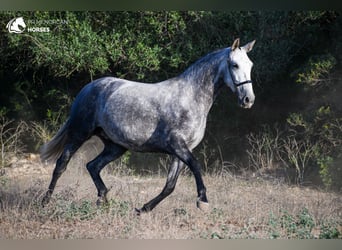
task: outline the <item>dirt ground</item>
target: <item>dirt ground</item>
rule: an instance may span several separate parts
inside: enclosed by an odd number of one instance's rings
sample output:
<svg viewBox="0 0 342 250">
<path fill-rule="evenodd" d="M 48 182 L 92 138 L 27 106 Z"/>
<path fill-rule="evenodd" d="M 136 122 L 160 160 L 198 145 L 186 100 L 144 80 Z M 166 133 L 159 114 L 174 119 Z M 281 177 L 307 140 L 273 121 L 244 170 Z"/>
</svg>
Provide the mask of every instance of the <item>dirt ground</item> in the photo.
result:
<svg viewBox="0 0 342 250">
<path fill-rule="evenodd" d="M 84 167 L 83 159 L 77 158 L 71 161 L 67 170 L 60 179 L 49 206 L 40 207 L 40 201 L 49 183 L 52 171 L 54 166 L 42 164 L 36 155 L 29 155 L 24 158 L 13 162 L 10 167 L 5 168 L 0 179 L 0 239 L 83 239 L 87 238 L 104 239 L 210 239 L 260 238 L 264 239 L 277 238 L 341 238 L 342 230 L 342 194 L 328 192 L 313 187 L 309 188 L 290 185 L 276 179 L 265 179 L 254 176 L 238 176 L 228 173 L 205 175 L 204 179 L 210 204 L 208 211 L 202 211 L 196 208 L 196 193 L 194 179 L 188 172 L 182 174 L 173 193 L 156 207 L 152 212 L 138 216 L 134 212 L 134 207 L 140 207 L 159 193 L 165 182 L 164 174 L 146 176 L 115 174 L 106 169 L 102 174 L 104 181 L 110 189 L 108 206 L 96 207 L 96 189 Z"/>
</svg>

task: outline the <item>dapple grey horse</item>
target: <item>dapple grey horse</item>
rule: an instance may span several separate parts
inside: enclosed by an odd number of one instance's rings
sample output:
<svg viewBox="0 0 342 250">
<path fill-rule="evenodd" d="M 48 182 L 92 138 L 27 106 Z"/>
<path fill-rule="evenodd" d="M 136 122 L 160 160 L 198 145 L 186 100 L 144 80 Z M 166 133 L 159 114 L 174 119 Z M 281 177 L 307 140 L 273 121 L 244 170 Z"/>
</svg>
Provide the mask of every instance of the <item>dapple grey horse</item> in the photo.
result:
<svg viewBox="0 0 342 250">
<path fill-rule="evenodd" d="M 208 205 L 205 186 L 200 171 L 201 165 L 191 152 L 202 141 L 205 131 L 208 113 L 217 95 L 224 85 L 228 85 L 233 92 L 237 93 L 239 105 L 244 108 L 251 108 L 255 99 L 251 78 L 251 71 L 253 64 L 246 54 L 252 50 L 255 40 L 241 47 L 237 38 L 231 46 L 208 54 L 194 63 L 178 76 L 158 83 L 150 84 L 130 81 L 112 77 L 106 77 L 95 80 L 84 87 L 77 96 L 72 106 L 69 118 L 52 140 L 44 145 L 41 150 L 41 158 L 45 161 L 57 161 L 48 190 L 42 200 L 43 205 L 48 203 L 55 187 L 58 179 L 65 170 L 70 159 L 83 143 L 94 135 L 98 136 L 104 144 L 104 149 L 95 159 L 89 162 L 86 166 L 98 191 L 98 205 L 107 201 L 106 195 L 108 191 L 100 176 L 100 172 L 108 163 L 117 159 L 128 150 L 143 152 L 159 152 L 168 154 L 172 156 L 172 161 L 164 188 L 159 195 L 136 210 L 138 214 L 151 210 L 174 190 L 180 172 L 184 165 L 189 167 L 195 178 L 197 189 L 197 206 L 204 210 Z"/>
</svg>

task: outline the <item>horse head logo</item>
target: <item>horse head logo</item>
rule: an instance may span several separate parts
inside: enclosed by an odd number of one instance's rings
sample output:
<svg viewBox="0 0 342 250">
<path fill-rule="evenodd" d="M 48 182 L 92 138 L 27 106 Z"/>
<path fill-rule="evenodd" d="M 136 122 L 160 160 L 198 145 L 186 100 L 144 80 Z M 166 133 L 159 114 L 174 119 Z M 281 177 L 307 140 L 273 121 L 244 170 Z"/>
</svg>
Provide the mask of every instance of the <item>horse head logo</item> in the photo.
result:
<svg viewBox="0 0 342 250">
<path fill-rule="evenodd" d="M 24 21 L 23 17 L 17 17 L 19 18 L 14 18 L 7 23 L 6 27 L 10 33 L 21 33 L 25 31 L 26 25 Z"/>
</svg>

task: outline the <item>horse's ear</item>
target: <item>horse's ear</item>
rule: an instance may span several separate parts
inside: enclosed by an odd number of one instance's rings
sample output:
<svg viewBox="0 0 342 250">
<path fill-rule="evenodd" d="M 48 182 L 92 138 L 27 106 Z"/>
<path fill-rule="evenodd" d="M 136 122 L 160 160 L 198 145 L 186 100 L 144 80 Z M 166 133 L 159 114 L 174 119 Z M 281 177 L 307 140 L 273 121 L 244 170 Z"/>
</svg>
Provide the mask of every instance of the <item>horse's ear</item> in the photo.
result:
<svg viewBox="0 0 342 250">
<path fill-rule="evenodd" d="M 239 48 L 240 43 L 240 39 L 238 38 L 236 39 L 235 39 L 231 47 L 232 51 L 233 51 L 237 48 Z"/>
<path fill-rule="evenodd" d="M 256 41 L 257 40 L 254 40 L 250 42 L 249 43 L 242 47 L 246 52 L 247 53 L 251 51 Z"/>
</svg>

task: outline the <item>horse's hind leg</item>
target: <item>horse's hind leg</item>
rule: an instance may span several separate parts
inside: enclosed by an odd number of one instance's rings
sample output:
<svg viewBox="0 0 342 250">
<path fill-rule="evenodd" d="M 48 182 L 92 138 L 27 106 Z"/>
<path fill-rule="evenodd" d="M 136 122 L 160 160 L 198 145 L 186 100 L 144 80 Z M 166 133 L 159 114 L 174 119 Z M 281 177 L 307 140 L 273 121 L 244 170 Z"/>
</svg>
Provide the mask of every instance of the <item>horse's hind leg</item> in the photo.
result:
<svg viewBox="0 0 342 250">
<path fill-rule="evenodd" d="M 62 154 L 57 161 L 56 164 L 48 190 L 42 200 L 42 205 L 45 206 L 50 200 L 52 194 L 55 188 L 57 181 L 66 169 L 68 163 L 73 155 L 81 145 L 82 144 L 67 144 L 64 148 L 64 150 Z"/>
<path fill-rule="evenodd" d="M 97 205 L 100 205 L 107 202 L 106 194 L 108 193 L 108 190 L 105 185 L 101 177 L 100 176 L 100 172 L 109 162 L 113 161 L 118 158 L 125 153 L 127 149 L 106 139 L 102 138 L 101 138 L 104 144 L 104 148 L 102 152 L 93 160 L 86 165 L 87 169 L 97 189 L 98 193 L 98 197 Z"/>
<path fill-rule="evenodd" d="M 169 170 L 166 183 L 163 189 L 160 194 L 153 199 L 147 203 L 140 209 L 135 209 L 138 215 L 143 212 L 147 212 L 152 210 L 155 206 L 172 193 L 174 189 L 179 175 L 184 165 L 180 160 L 175 157 L 173 160 Z"/>
</svg>

